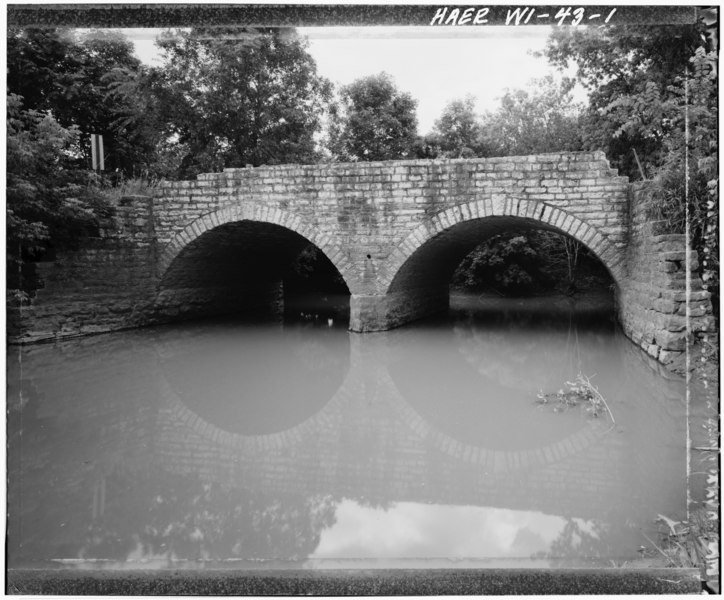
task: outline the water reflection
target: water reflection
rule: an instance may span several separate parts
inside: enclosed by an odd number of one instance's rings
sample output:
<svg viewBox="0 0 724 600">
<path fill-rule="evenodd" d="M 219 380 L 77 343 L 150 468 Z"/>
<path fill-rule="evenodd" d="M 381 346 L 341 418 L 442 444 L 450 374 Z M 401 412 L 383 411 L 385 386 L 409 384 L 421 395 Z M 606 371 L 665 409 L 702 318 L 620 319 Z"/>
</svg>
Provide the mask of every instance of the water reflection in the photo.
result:
<svg viewBox="0 0 724 600">
<path fill-rule="evenodd" d="M 93 520 L 87 527 L 78 552 L 80 558 L 106 558 L 129 561 L 154 559 L 179 560 L 275 559 L 296 560 L 304 558 L 317 547 L 322 529 L 334 523 L 334 505 L 330 497 L 307 497 L 271 495 L 214 483 L 203 482 L 197 477 L 166 472 L 160 469 L 140 477 L 127 474 L 114 475 L 112 484 L 118 490 L 125 490 L 124 494 L 114 497 L 106 508 L 110 518 Z"/>
<path fill-rule="evenodd" d="M 361 337 L 321 320 L 263 326 L 229 322 L 195 324 L 115 334 L 11 351 L 9 358 L 8 432 L 9 510 L 8 558 L 10 566 L 33 565 L 54 559 L 108 560 L 162 566 L 179 561 L 306 561 L 313 566 L 334 559 L 537 559 L 549 564 L 583 558 L 633 558 L 658 512 L 676 519 L 686 508 L 685 404 L 683 382 L 662 377 L 647 358 L 612 328 L 608 320 L 586 323 L 567 314 L 529 327 L 521 327 L 516 308 L 503 317 L 488 313 L 452 312 L 451 318 Z M 616 429 L 578 410 L 560 414 L 539 410 L 534 402 L 536 390 L 553 391 L 579 370 L 592 375 L 616 416 Z"/>
<path fill-rule="evenodd" d="M 335 507 L 336 523 L 322 532 L 320 543 L 310 558 L 315 559 L 329 558 L 333 559 L 418 558 L 458 559 L 465 558 L 527 558 L 539 552 L 545 553 L 565 527 L 566 521 L 561 517 L 534 512 L 475 506 L 433 505 L 401 501 L 386 509 L 365 506 L 346 498 Z"/>
<path fill-rule="evenodd" d="M 343 328 L 301 322 L 279 327 L 245 324 L 218 323 L 188 330 L 181 340 L 173 330 L 165 330 L 154 343 L 161 349 L 160 367 L 166 380 L 184 404 L 202 419 L 228 432 L 255 435 L 279 432 L 295 426 L 320 411 L 339 388 L 349 367 L 349 337 Z"/>
</svg>

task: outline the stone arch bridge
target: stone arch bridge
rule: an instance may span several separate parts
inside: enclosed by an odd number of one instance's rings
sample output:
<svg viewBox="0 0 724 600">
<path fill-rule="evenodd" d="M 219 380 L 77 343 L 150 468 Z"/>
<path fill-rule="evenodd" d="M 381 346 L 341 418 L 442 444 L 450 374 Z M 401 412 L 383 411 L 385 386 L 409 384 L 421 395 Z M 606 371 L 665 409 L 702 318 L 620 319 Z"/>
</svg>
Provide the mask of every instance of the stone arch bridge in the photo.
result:
<svg viewBox="0 0 724 600">
<path fill-rule="evenodd" d="M 448 308 L 448 284 L 458 263 L 483 240 L 512 226 L 546 229 L 563 233 L 583 243 L 602 261 L 615 281 L 619 318 L 626 334 L 665 363 L 684 349 L 687 334 L 711 328 L 710 304 L 696 273 L 696 257 L 686 247 L 682 236 L 654 236 L 640 200 L 641 192 L 611 169 L 602 151 L 463 160 L 426 160 L 243 168 L 199 175 L 196 181 L 165 182 L 153 197 L 124 197 L 112 223 L 81 249 L 37 265 L 39 286 L 28 305 L 11 309 L 9 328 L 12 341 L 32 341 L 164 322 L 179 318 L 257 308 L 272 304 L 279 299 L 281 277 L 293 258 L 311 241 L 340 272 L 350 292 L 350 330 L 361 332 L 389 329 Z M 690 286 L 686 294 L 687 268 Z"/>
</svg>

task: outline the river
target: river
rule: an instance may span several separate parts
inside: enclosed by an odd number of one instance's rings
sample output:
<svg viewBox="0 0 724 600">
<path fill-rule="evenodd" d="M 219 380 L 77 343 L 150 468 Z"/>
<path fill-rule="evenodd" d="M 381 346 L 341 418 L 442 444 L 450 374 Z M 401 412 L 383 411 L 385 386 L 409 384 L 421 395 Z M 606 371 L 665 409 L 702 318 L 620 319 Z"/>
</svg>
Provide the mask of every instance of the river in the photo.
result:
<svg viewBox="0 0 724 600">
<path fill-rule="evenodd" d="M 293 306 L 285 322 L 253 322 L 231 319 L 184 323 L 8 349 L 8 567 L 53 566 L 80 568 L 197 568 L 207 565 L 289 567 L 623 566 L 637 560 L 659 533 L 658 514 L 677 520 L 687 518 L 687 412 L 684 380 L 668 375 L 620 333 L 607 303 L 574 304 L 562 298 L 510 300 L 455 296 L 449 314 L 387 332 L 360 334 L 347 332 L 343 316 L 317 308 Z M 561 391 L 580 374 L 587 376 L 606 401 L 606 410 L 539 402 L 537 395 Z"/>
</svg>

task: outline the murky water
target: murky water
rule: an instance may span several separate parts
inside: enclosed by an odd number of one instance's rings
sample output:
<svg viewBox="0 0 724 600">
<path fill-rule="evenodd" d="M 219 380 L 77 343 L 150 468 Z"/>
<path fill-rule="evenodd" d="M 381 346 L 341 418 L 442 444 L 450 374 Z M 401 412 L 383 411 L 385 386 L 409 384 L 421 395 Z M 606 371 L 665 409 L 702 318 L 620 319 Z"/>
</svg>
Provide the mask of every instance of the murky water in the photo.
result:
<svg viewBox="0 0 724 600">
<path fill-rule="evenodd" d="M 637 559 L 639 547 L 656 538 L 658 513 L 679 519 L 686 515 L 686 407 L 683 381 L 662 376 L 656 367 L 617 331 L 609 314 L 552 300 L 502 301 L 457 298 L 450 316 L 382 333 L 361 335 L 347 332 L 343 321 L 310 310 L 295 322 L 259 324 L 231 321 L 182 324 L 9 350 L 8 397 L 9 525 L 8 558 L 10 567 L 56 564 L 90 568 L 236 566 L 460 566 L 487 564 L 519 566 L 618 565 Z M 583 404 L 566 408 L 536 402 L 537 392 L 555 393 L 580 373 L 589 376 L 611 409 L 594 415 Z"/>
</svg>

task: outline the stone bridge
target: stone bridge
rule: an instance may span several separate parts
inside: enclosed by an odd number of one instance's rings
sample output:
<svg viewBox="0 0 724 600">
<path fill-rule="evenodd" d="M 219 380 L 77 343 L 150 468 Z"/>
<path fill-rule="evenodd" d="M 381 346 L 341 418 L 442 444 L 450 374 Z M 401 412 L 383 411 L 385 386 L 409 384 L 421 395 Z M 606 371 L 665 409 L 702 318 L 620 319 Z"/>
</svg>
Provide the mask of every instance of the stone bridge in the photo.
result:
<svg viewBox="0 0 724 600">
<path fill-rule="evenodd" d="M 695 254 L 686 249 L 683 236 L 654 236 L 637 190 L 610 168 L 602 151 L 463 160 L 426 160 L 243 168 L 199 175 L 196 181 L 165 182 L 153 197 L 124 197 L 111 224 L 81 249 L 37 265 L 39 286 L 28 305 L 9 309 L 9 330 L 12 341 L 30 341 L 125 328 L 202 315 L 236 312 L 267 307 L 280 300 L 280 282 L 292 259 L 311 241 L 342 275 L 350 293 L 350 330 L 362 332 L 389 329 L 448 308 L 448 284 L 457 265 L 477 244 L 509 227 L 540 228 L 562 233 L 582 243 L 603 262 L 615 282 L 619 319 L 627 335 L 664 363 L 684 349 L 687 335 L 712 328 L 710 303 L 698 277 Z"/>
</svg>

